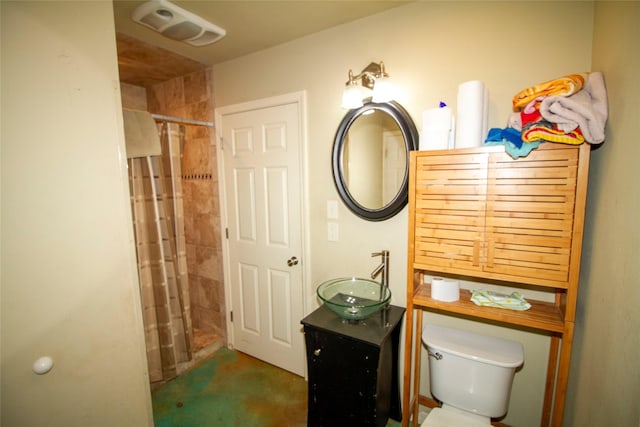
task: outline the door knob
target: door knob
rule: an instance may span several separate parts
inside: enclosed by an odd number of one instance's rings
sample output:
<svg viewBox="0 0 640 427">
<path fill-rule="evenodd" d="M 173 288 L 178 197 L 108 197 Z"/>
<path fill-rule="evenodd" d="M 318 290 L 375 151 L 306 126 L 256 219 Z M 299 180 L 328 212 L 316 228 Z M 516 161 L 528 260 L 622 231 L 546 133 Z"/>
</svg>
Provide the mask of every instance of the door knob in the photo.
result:
<svg viewBox="0 0 640 427">
<path fill-rule="evenodd" d="M 287 265 L 290 267 L 294 266 L 298 264 L 298 259 L 294 256 L 295 257 L 291 257 L 288 261 L 287 259 Z"/>
</svg>

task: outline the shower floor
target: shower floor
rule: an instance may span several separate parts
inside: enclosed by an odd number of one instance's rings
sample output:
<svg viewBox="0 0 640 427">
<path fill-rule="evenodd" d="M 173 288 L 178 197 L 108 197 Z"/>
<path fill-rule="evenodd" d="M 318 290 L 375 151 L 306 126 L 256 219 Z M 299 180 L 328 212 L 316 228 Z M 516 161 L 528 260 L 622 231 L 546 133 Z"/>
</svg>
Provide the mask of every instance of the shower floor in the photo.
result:
<svg viewBox="0 0 640 427">
<path fill-rule="evenodd" d="M 214 332 L 212 331 L 208 331 L 194 327 L 193 332 L 193 337 L 194 341 L 193 346 L 193 351 L 196 352 L 205 348 L 217 342 L 222 341 L 222 337 Z"/>
<path fill-rule="evenodd" d="M 178 375 L 181 375 L 193 368 L 198 363 L 210 357 L 224 346 L 224 339 L 219 335 L 211 331 L 194 328 L 193 331 L 193 337 L 192 360 L 179 364 L 178 369 Z"/>
</svg>

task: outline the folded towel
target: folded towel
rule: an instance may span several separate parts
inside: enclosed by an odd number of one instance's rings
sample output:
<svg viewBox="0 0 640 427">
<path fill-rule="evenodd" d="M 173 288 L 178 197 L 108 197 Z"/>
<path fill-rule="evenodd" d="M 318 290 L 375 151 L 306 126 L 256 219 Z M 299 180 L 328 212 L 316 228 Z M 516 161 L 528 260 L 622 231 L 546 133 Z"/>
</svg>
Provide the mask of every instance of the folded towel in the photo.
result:
<svg viewBox="0 0 640 427">
<path fill-rule="evenodd" d="M 559 130 L 555 124 L 545 121 L 539 121 L 534 125 L 529 127 L 521 133 L 523 142 L 543 141 L 578 145 L 583 143 L 585 139 L 579 128 L 569 132 Z"/>
<path fill-rule="evenodd" d="M 543 141 L 578 145 L 584 142 L 585 138 L 579 129 L 568 132 L 559 129 L 557 125 L 544 119 L 540 111 L 540 105 L 546 97 L 538 97 L 533 100 L 523 108 L 520 114 L 522 130 L 521 137 L 523 142 Z"/>
<path fill-rule="evenodd" d="M 520 113 L 521 122 L 521 126 L 523 131 L 529 127 L 542 120 L 542 116 L 539 110 L 540 103 L 545 97 L 538 97 L 530 101 L 530 103 L 523 107 Z"/>
<path fill-rule="evenodd" d="M 530 152 L 539 147 L 541 141 L 528 142 L 524 142 L 519 146 L 518 146 L 509 140 L 505 139 L 501 139 L 496 141 L 489 140 L 485 141 L 485 145 L 489 146 L 504 145 L 506 153 L 515 160 L 521 157 L 526 157 Z"/>
<path fill-rule="evenodd" d="M 517 111 L 527 105 L 536 98 L 551 96 L 562 96 L 566 97 L 574 94 L 581 90 L 584 86 L 587 73 L 581 73 L 577 74 L 570 74 L 556 79 L 541 83 L 525 89 L 516 94 L 513 99 L 513 109 Z"/>
<path fill-rule="evenodd" d="M 127 158 L 154 156 L 161 155 L 161 144 L 156 123 L 150 113 L 143 111 L 123 110 L 123 115 Z"/>
<path fill-rule="evenodd" d="M 493 128 L 489 130 L 488 135 L 485 142 L 499 142 L 503 140 L 507 140 L 513 144 L 518 148 L 522 147 L 523 142 L 521 136 L 521 132 L 513 128 L 508 127 L 503 129 L 497 128 Z"/>
<path fill-rule="evenodd" d="M 473 290 L 472 293 L 471 300 L 475 305 L 510 309 L 520 311 L 528 310 L 531 306 L 520 293 L 514 292 L 509 295 L 499 293 L 491 291 L 479 290 Z"/>
<path fill-rule="evenodd" d="M 608 115 L 607 96 L 603 75 L 599 72 L 589 73 L 584 89 L 568 97 L 558 96 L 550 96 L 542 100 L 540 107 L 540 112 L 545 119 L 556 124 L 560 130 L 567 132 L 572 131 L 579 127 L 586 141 L 593 144 L 601 144 L 605 138 L 605 126 Z"/>
</svg>

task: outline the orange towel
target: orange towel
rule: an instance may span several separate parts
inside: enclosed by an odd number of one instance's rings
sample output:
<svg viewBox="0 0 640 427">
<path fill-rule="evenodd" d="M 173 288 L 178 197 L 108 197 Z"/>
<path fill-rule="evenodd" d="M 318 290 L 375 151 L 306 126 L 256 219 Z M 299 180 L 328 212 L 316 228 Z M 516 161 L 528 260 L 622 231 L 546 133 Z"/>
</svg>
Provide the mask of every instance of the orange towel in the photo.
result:
<svg viewBox="0 0 640 427">
<path fill-rule="evenodd" d="M 577 145 L 582 144 L 585 140 L 579 128 L 570 132 L 566 132 L 559 130 L 552 125 L 551 126 L 541 123 L 530 127 L 526 130 L 522 132 L 522 140 L 526 143 L 530 143 L 536 141 L 543 141 Z"/>
<path fill-rule="evenodd" d="M 592 144 L 601 144 L 605 139 L 605 127 L 608 115 L 607 93 L 603 76 L 601 72 L 591 72 L 588 77 L 583 89 L 570 97 L 560 96 L 554 96 L 546 97 L 539 106 L 539 111 L 545 119 L 557 125 L 558 129 L 569 132 L 575 129 L 580 129 L 586 141 Z"/>
<path fill-rule="evenodd" d="M 549 81 L 538 84 L 523 90 L 514 96 L 513 101 L 513 105 L 514 111 L 518 111 L 527 105 L 536 98 L 550 96 L 569 96 L 581 90 L 585 84 L 588 73 L 580 73 L 578 74 L 571 74 Z"/>
</svg>

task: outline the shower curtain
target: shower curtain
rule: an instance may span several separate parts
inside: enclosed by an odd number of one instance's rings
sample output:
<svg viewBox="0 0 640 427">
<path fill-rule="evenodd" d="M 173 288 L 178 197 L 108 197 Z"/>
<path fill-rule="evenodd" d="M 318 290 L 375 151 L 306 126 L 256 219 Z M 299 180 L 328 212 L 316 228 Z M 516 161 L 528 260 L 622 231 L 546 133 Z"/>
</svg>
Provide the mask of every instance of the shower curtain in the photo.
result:
<svg viewBox="0 0 640 427">
<path fill-rule="evenodd" d="M 179 363 L 191 361 L 192 355 L 191 344 L 193 340 L 190 309 L 181 177 L 181 153 L 184 142 L 184 127 L 173 123 L 163 123 L 160 127 L 162 155 L 133 158 L 128 159 L 130 189 L 145 334 L 148 366 L 151 383 L 168 380 L 177 376 Z"/>
</svg>

